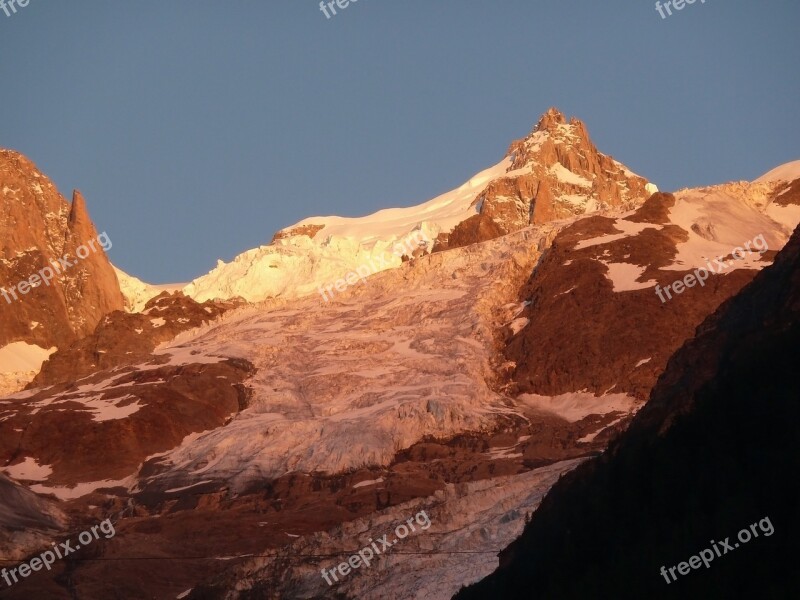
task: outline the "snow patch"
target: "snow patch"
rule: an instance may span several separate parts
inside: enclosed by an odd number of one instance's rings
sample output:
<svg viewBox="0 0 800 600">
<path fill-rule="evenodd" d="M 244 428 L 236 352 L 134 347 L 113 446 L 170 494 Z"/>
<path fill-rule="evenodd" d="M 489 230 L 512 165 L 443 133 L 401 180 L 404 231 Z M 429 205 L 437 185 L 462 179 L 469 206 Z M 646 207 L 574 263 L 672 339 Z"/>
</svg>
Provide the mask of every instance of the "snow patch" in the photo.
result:
<svg viewBox="0 0 800 600">
<path fill-rule="evenodd" d="M 40 484 L 31 485 L 30 489 L 39 494 L 50 494 L 54 495 L 61 500 L 70 500 L 82 497 L 92 493 L 101 488 L 123 487 L 127 488 L 131 482 L 131 478 L 126 478 L 121 480 L 106 480 L 81 483 L 71 487 L 59 486 L 47 486 Z"/>
<path fill-rule="evenodd" d="M 516 335 L 530 323 L 530 319 L 522 317 L 513 320 L 509 326 L 511 330 L 513 335 Z"/>
<path fill-rule="evenodd" d="M 599 397 L 587 392 L 573 392 L 555 396 L 542 396 L 534 394 L 520 394 L 519 399 L 522 404 L 527 407 L 556 415 L 570 422 L 576 422 L 592 414 L 607 414 L 613 412 L 622 412 L 628 414 L 636 411 L 641 405 L 640 401 L 626 394 L 608 394 Z"/>
<path fill-rule="evenodd" d="M 0 373 L 7 373 L 28 372 L 33 371 L 38 372 L 41 368 L 42 363 L 50 357 L 57 349 L 56 347 L 45 349 L 33 344 L 22 342 L 15 342 L 0 348 Z"/>
<path fill-rule="evenodd" d="M 688 232 L 688 241 L 677 244 L 677 252 L 672 264 L 661 268 L 665 270 L 685 271 L 706 266 L 707 262 L 719 257 L 727 257 L 736 247 L 742 247 L 762 234 L 769 249 L 777 251 L 783 247 L 788 238 L 788 232 L 779 223 L 764 212 L 764 207 L 747 200 L 747 190 L 736 184 L 726 184 L 714 187 L 679 191 L 675 195 L 676 201 L 669 213 L 670 221 Z M 767 263 L 760 261 L 761 255 L 757 252 L 747 253 L 744 260 L 726 260 L 726 272 L 738 269 L 762 269 Z"/>
<path fill-rule="evenodd" d="M 182 288 L 184 284 L 151 285 L 142 281 L 135 277 L 129 275 L 120 269 L 112 265 L 116 273 L 119 283 L 121 291 L 125 300 L 125 307 L 127 312 L 136 313 L 143 311 L 148 301 L 165 291 L 173 292 Z"/>
<path fill-rule="evenodd" d="M 655 286 L 658 282 L 655 280 L 649 280 L 645 282 L 636 281 L 642 276 L 646 269 L 646 267 L 628 263 L 610 263 L 599 261 L 607 267 L 607 271 L 606 278 L 612 282 L 614 292 L 620 292 L 640 290 Z"/>
<path fill-rule="evenodd" d="M 379 484 L 384 482 L 384 478 L 380 478 L 375 480 L 369 480 L 360 482 L 352 486 L 353 490 L 354 489 L 370 486 Z"/>
<path fill-rule="evenodd" d="M 8 476 L 19 481 L 45 481 L 53 472 L 51 466 L 47 465 L 39 465 L 35 458 L 27 457 L 21 462 L 2 469 Z"/>
<path fill-rule="evenodd" d="M 663 227 L 645 223 L 632 222 L 621 218 L 614 221 L 614 228 L 620 230 L 622 233 L 604 235 L 594 238 L 579 241 L 574 247 L 575 250 L 580 250 L 586 248 L 609 243 L 622 239 L 638 235 L 646 229 L 660 229 Z"/>
</svg>

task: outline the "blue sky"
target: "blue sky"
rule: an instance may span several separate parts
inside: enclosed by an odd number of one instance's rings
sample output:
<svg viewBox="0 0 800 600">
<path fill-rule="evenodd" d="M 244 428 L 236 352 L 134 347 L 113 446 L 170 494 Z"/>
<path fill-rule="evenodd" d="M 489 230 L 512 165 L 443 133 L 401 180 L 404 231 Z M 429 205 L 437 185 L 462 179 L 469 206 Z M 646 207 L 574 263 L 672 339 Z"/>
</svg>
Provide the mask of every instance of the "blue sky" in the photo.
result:
<svg viewBox="0 0 800 600">
<path fill-rule="evenodd" d="M 790 0 L 700 0 L 663 20 L 650 0 L 360 0 L 327 20 L 315 0 L 186 0 L 122 2 L 32 0 L 11 17 L 0 14 L 0 146 L 26 153 L 68 196 L 75 186 L 84 192 L 94 221 L 115 242 L 110 257 L 121 268 L 152 283 L 188 281 L 241 252 L 268 242 L 275 231 L 311 215 L 363 215 L 381 208 L 417 204 L 458 185 L 474 173 L 499 161 L 511 141 L 526 134 L 551 104 L 585 121 L 597 146 L 667 190 L 755 177 L 776 165 L 799 158 L 800 1 Z"/>
</svg>

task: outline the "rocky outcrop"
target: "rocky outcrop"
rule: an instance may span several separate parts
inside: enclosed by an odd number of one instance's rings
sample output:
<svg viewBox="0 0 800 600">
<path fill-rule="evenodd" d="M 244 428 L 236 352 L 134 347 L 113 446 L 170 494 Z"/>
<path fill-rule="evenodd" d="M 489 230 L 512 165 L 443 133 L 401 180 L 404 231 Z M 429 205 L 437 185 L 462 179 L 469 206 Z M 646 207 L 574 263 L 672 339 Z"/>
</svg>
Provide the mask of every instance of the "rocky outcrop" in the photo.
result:
<svg viewBox="0 0 800 600">
<path fill-rule="evenodd" d="M 585 125 L 575 117 L 568 122 L 564 115 L 552 107 L 540 119 L 533 131 L 526 137 L 511 144 L 507 154 L 510 164 L 506 175 L 491 182 L 473 203 L 481 218 L 473 217 L 457 225 L 449 235 L 438 240 L 435 249 L 442 250 L 497 237 L 532 225 L 606 209 L 631 209 L 643 203 L 656 188 L 610 156 L 600 153 L 590 139 Z"/>
<path fill-rule="evenodd" d="M 550 491 L 521 538 L 502 553 L 500 569 L 487 579 L 456 596 L 460 600 L 491 598 L 529 598 L 531 589 L 542 599 L 615 598 L 790 598 L 800 594 L 800 576 L 795 566 L 796 542 L 800 529 L 794 475 L 800 468 L 800 455 L 796 448 L 796 424 L 800 418 L 800 382 L 796 375 L 800 334 L 800 227 L 772 265 L 756 276 L 748 286 L 702 323 L 695 335 L 670 360 L 647 405 L 635 417 L 629 429 L 602 455 L 571 472 Z M 709 566 L 680 565 L 708 548 Z"/>
<path fill-rule="evenodd" d="M 281 240 L 297 236 L 305 236 L 313 239 L 318 232 L 325 228 L 325 225 L 318 225 L 311 224 L 307 225 L 304 225 L 281 230 L 275 233 L 270 243 L 273 244 Z"/>
<path fill-rule="evenodd" d="M 800 206 L 800 179 L 789 182 L 781 182 L 774 191 L 770 198 L 773 203 L 779 206 L 785 207 L 792 206 Z"/>
<path fill-rule="evenodd" d="M 3 318 L 0 322 L 0 348 L 12 342 L 22 341 L 45 348 L 64 345 L 91 332 L 100 320 L 108 313 L 123 308 L 123 299 L 116 276 L 103 249 L 103 243 L 98 241 L 98 233 L 89 217 L 83 196 L 76 189 L 71 204 L 63 198 L 49 179 L 40 172 L 33 163 L 19 153 L 9 150 L 0 150 L 0 284 L 5 292 L 0 298 Z M 73 266 L 63 268 L 47 284 L 30 278 L 44 269 L 59 264 L 59 258 L 66 258 Z M 81 246 L 87 247 L 91 241 L 94 247 L 79 260 L 76 253 Z M 31 282 L 30 290 L 27 285 L 16 288 L 23 281 Z"/>
<path fill-rule="evenodd" d="M 459 224 L 452 232 L 446 233 L 440 233 L 434 243 L 434 247 L 440 250 L 445 248 L 450 249 L 462 247 L 481 242 L 497 238 L 508 233 L 505 229 L 489 216 L 484 214 L 476 214 Z"/>
<path fill-rule="evenodd" d="M 610 156 L 600 153 L 590 139 L 587 128 L 583 122 L 574 117 L 568 122 L 563 114 L 552 107 L 540 119 L 532 134 L 511 144 L 508 154 L 513 159 L 511 171 L 532 167 L 537 184 L 533 200 L 545 203 L 546 207 L 539 207 L 544 217 L 550 209 L 558 218 L 594 210 L 610 208 L 632 208 L 642 203 L 656 189 L 647 180 L 635 174 Z M 579 201 L 572 196 L 586 197 Z M 546 184 L 542 189 L 541 182 Z"/>
<path fill-rule="evenodd" d="M 96 372 L 137 364 L 149 360 L 154 349 L 161 343 L 172 339 L 180 333 L 212 321 L 237 305 L 234 301 L 198 303 L 178 292 L 171 294 L 165 292 L 148 302 L 142 312 L 132 314 L 116 311 L 106 316 L 93 333 L 56 352 L 43 364 L 40 372 L 28 387 L 40 387 L 79 380 Z"/>
</svg>

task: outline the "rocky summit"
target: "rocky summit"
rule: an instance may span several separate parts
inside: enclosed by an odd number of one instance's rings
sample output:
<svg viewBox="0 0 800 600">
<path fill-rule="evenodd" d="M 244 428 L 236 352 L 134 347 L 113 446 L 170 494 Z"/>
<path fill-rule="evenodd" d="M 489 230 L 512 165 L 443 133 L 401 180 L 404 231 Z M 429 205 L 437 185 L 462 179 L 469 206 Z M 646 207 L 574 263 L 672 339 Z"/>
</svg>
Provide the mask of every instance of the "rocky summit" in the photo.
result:
<svg viewBox="0 0 800 600">
<path fill-rule="evenodd" d="M 85 200 L 78 190 L 74 190 L 71 203 L 61 195 L 51 181 L 27 158 L 12 150 L 0 150 L 0 288 L 6 291 L 0 298 L 0 348 L 15 344 L 18 360 L 0 359 L 0 390 L 23 386 L 49 353 L 91 333 L 106 314 L 123 308 L 124 300 L 116 275 L 102 247 L 97 243 L 98 233 L 89 216 Z M 16 291 L 21 282 L 28 282 L 46 267 L 55 272 L 49 282 L 35 281 L 24 294 L 25 286 Z M 77 255 L 79 248 L 93 242 L 94 248 L 80 260 Z"/>
</svg>

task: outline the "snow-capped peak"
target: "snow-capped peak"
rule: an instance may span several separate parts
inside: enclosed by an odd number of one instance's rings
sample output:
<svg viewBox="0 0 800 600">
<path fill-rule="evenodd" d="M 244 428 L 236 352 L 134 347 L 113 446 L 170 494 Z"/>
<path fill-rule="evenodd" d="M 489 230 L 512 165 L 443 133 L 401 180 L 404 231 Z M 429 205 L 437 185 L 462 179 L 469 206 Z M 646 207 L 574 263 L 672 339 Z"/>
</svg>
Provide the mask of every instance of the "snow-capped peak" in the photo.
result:
<svg viewBox="0 0 800 600">
<path fill-rule="evenodd" d="M 788 182 L 800 179 L 800 160 L 796 160 L 781 165 L 771 170 L 755 180 L 754 183 L 762 183 L 780 181 L 784 181 Z"/>
<path fill-rule="evenodd" d="M 215 269 L 186 286 L 183 291 L 196 300 L 240 297 L 253 303 L 272 297 L 296 297 L 312 294 L 358 270 L 373 272 L 398 266 L 413 253 L 397 252 L 396 248 L 411 236 L 426 240 L 425 253 L 484 241 L 537 224 L 608 208 L 632 208 L 642 203 L 654 190 L 646 181 L 609 156 L 599 153 L 590 140 L 585 125 L 575 117 L 568 121 L 557 109 L 550 109 L 542 116 L 531 134 L 512 144 L 506 156 L 495 165 L 476 174 L 457 188 L 416 206 L 385 209 L 363 217 L 351 218 L 332 216 L 307 218 L 277 233 L 270 244 L 244 253 L 227 264 L 220 261 Z"/>
</svg>

